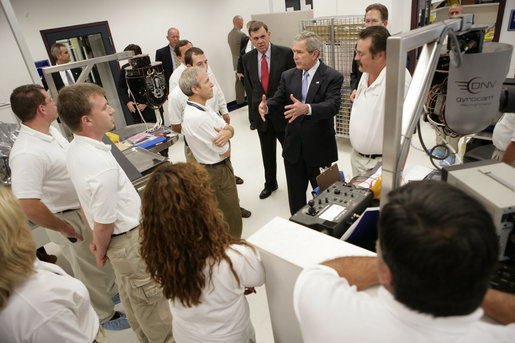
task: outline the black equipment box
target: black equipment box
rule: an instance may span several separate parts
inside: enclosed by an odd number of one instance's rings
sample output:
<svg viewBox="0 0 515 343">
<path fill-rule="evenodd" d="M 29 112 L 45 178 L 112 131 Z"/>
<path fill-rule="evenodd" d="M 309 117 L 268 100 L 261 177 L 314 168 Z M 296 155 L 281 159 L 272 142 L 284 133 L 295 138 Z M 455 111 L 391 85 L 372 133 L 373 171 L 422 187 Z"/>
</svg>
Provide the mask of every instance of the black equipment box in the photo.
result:
<svg viewBox="0 0 515 343">
<path fill-rule="evenodd" d="M 373 192 L 369 189 L 359 188 L 341 181 L 336 181 L 314 199 L 309 202 L 289 219 L 294 222 L 327 234 L 336 238 L 341 238 L 345 232 L 359 216 L 369 205 L 373 197 Z"/>
</svg>

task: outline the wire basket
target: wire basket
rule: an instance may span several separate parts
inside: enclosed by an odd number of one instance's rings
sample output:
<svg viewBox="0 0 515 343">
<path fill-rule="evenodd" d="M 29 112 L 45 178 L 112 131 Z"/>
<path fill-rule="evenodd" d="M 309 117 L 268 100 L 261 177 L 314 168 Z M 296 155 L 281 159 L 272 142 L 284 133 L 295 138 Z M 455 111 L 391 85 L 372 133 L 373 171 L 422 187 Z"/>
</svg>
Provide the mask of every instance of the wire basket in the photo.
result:
<svg viewBox="0 0 515 343">
<path fill-rule="evenodd" d="M 341 91 L 342 97 L 341 107 L 339 112 L 335 117 L 335 128 L 336 136 L 345 138 L 349 138 L 349 126 L 351 106 L 350 97 L 350 77 L 355 46 L 357 41 L 359 32 L 364 28 L 364 17 L 361 15 L 353 15 L 349 16 L 325 17 L 301 21 L 300 28 L 301 31 L 310 31 L 315 33 L 323 40 L 323 48 L 321 52 L 321 58 L 326 64 L 339 71 L 344 76 L 344 80 Z"/>
</svg>

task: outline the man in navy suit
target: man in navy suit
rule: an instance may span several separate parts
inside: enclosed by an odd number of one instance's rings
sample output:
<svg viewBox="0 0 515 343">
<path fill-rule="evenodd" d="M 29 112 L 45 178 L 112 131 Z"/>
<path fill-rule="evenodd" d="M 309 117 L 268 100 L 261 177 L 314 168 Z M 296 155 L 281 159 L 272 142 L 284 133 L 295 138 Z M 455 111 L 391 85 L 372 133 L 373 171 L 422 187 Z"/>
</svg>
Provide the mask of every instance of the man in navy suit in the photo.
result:
<svg viewBox="0 0 515 343">
<path fill-rule="evenodd" d="M 292 50 L 286 47 L 270 44 L 271 35 L 266 24 L 257 20 L 249 27 L 250 40 L 256 48 L 245 54 L 242 59 L 246 92 L 247 92 L 249 116 L 255 124 L 259 135 L 265 175 L 265 183 L 264 188 L 259 195 L 260 199 L 265 199 L 278 188 L 276 173 L 277 166 L 276 145 L 277 139 L 283 145 L 287 121 L 284 117 L 284 108 L 277 108 L 268 114 L 269 121 L 262 121 L 259 115 L 258 106 L 263 95 L 273 96 L 279 85 L 281 74 L 285 71 L 295 67 Z"/>
<path fill-rule="evenodd" d="M 341 87 L 344 79 L 341 73 L 324 64 L 319 58 L 322 47 L 322 42 L 318 36 L 311 32 L 304 31 L 295 37 L 293 45 L 294 60 L 297 67 L 286 71 L 282 74 L 279 87 L 273 97 L 267 101 L 266 96 L 262 95 L 262 100 L 259 106 L 259 112 L 263 121 L 267 120 L 266 115 L 280 108 L 285 108 L 284 116 L 288 121 L 285 133 L 283 152 L 287 180 L 290 211 L 293 215 L 306 204 L 306 191 L 309 180 L 313 188 L 317 187 L 316 176 L 320 175 L 320 168 L 329 166 L 338 159 L 333 117 L 339 112 L 341 101 Z"/>
<path fill-rule="evenodd" d="M 180 65 L 180 61 L 178 59 L 175 55 L 174 50 L 175 46 L 180 39 L 180 35 L 178 29 L 171 27 L 167 33 L 167 39 L 170 43 L 168 45 L 160 49 L 156 50 L 156 55 L 155 60 L 162 62 L 167 88 L 168 88 L 169 79 L 174 70 Z"/>
</svg>

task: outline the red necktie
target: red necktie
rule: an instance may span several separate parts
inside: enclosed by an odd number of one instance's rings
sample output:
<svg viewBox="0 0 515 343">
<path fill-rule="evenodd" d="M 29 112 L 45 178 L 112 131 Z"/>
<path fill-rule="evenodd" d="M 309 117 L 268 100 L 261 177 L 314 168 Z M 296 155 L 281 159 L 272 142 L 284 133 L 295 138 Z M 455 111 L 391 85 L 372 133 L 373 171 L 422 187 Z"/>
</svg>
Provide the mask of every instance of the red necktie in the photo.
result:
<svg viewBox="0 0 515 343">
<path fill-rule="evenodd" d="M 265 55 L 262 55 L 261 68 L 261 83 L 263 88 L 266 94 L 268 85 L 269 77 L 268 64 Z"/>
</svg>

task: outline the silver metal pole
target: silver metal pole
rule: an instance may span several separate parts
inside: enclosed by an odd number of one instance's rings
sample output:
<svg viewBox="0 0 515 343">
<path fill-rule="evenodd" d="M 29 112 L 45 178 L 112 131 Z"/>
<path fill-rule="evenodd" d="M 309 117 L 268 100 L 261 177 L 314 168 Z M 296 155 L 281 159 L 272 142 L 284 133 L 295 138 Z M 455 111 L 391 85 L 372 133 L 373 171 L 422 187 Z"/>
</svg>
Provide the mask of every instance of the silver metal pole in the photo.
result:
<svg viewBox="0 0 515 343">
<path fill-rule="evenodd" d="M 441 41 L 447 30 L 457 31 L 470 29 L 473 21 L 473 14 L 468 14 L 420 28 L 401 34 L 389 37 L 387 41 L 387 52 L 384 132 L 383 147 L 383 159 L 381 193 L 381 206 L 386 203 L 388 193 L 399 185 L 401 170 L 408 151 L 409 142 L 412 132 L 403 133 L 408 139 L 402 140 L 402 119 L 404 115 L 410 116 L 410 129 L 419 120 L 423 104 L 423 95 L 427 93 L 428 87 L 434 73 L 441 45 Z M 406 66 L 407 52 L 420 46 L 424 46 L 413 77 L 404 106 L 404 85 Z M 401 151 L 401 141 L 406 145 Z"/>
<path fill-rule="evenodd" d="M 20 28 L 18 21 L 9 0 L 0 0 L 4 11 L 15 39 L 19 48 L 25 64 L 33 83 L 41 85 L 42 83 L 34 63 L 34 61 L 30 53 L 30 51 Z"/>
</svg>

